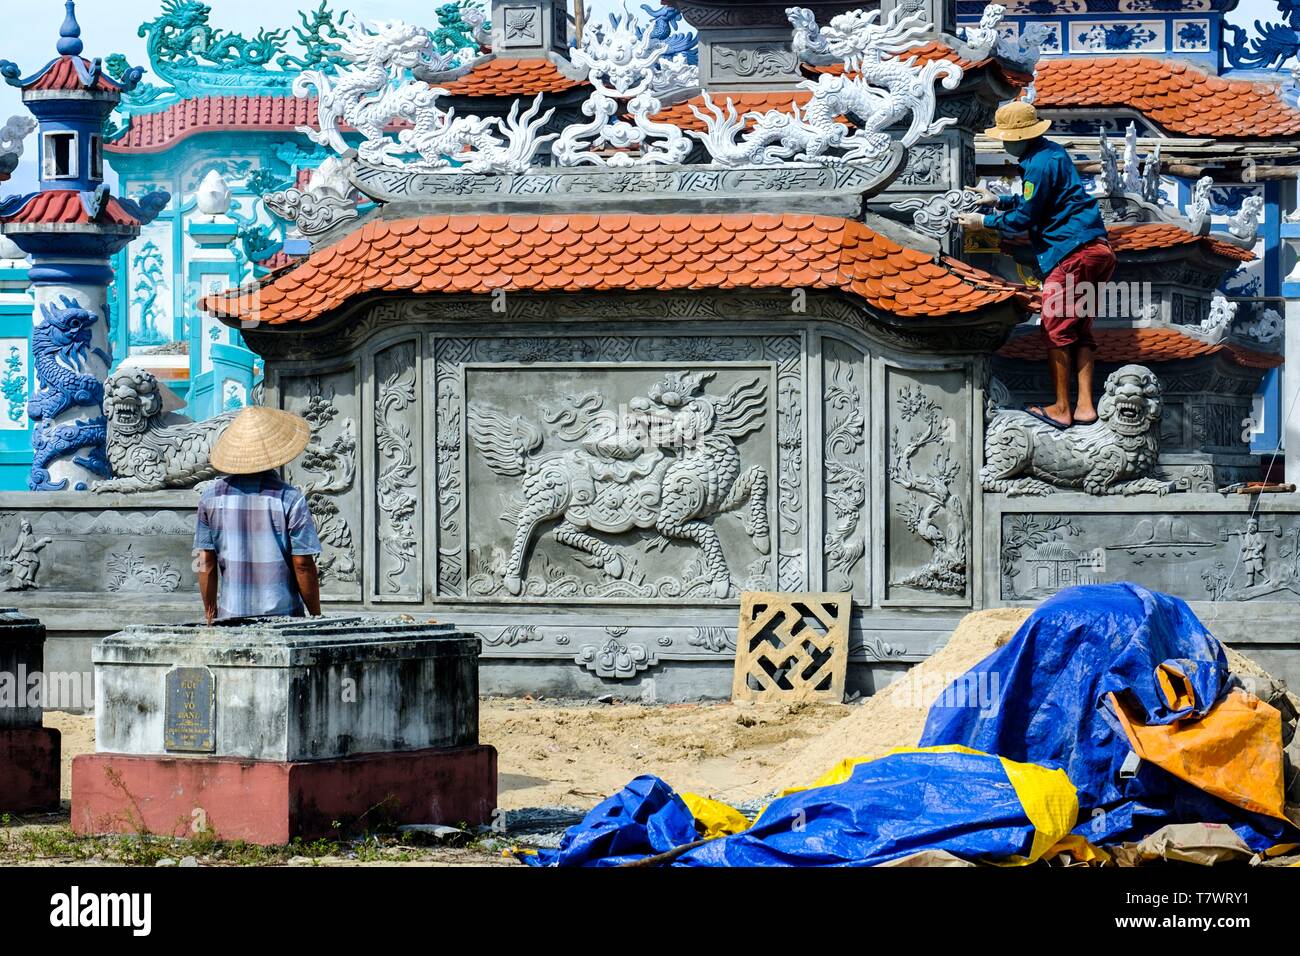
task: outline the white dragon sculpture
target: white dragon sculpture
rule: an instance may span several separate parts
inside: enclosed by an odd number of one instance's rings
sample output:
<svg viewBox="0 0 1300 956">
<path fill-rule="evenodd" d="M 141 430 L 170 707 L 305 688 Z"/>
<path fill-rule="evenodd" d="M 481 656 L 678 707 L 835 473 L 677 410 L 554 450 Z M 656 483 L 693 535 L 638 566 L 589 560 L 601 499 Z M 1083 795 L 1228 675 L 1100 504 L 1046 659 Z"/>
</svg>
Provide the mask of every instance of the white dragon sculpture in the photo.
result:
<svg viewBox="0 0 1300 956">
<path fill-rule="evenodd" d="M 843 75 L 824 74 L 801 85 L 813 95 L 805 105 L 792 104 L 791 112 L 750 112 L 738 117 L 733 101 L 728 100 L 725 111 L 704 95 L 708 114 L 692 106 L 695 115 L 706 125 L 706 132 L 690 132 L 704 143 L 716 163 L 723 166 L 774 165 L 789 161 L 832 162 L 874 159 L 888 151 L 894 138 L 886 131 L 911 115 L 911 122 L 900 141 L 906 147 L 957 122 L 952 118 L 935 119 L 936 81 L 949 91 L 959 86 L 964 70 L 953 61 L 940 59 L 918 65 L 908 52 L 934 38 L 933 27 L 923 14 L 895 7 L 881 24 L 879 10 L 857 10 L 834 17 L 828 26 L 818 28 L 811 12 L 798 7 L 786 11 L 796 29 L 796 46 L 826 53 L 845 64 Z M 850 113 L 860 125 L 854 130 L 837 120 Z"/>
<path fill-rule="evenodd" d="M 669 56 L 669 42 L 642 26 L 624 9 L 623 16 L 611 15 L 608 25 L 595 25 L 585 33 L 582 47 L 570 51 L 573 64 L 588 71 L 588 79 L 594 89 L 581 110 L 592 120 L 568 125 L 551 150 L 561 166 L 593 165 L 607 167 L 624 167 L 682 163 L 691 152 L 692 142 L 674 125 L 652 119 L 663 108 L 658 94 L 698 81 L 698 73 L 683 55 Z M 631 123 L 618 115 L 625 111 L 632 117 Z"/>
<path fill-rule="evenodd" d="M 552 118 L 553 109 L 539 116 L 542 98 L 540 93 L 521 117 L 517 101 L 506 119 L 455 115 L 453 110 L 440 109 L 437 102 L 449 92 L 428 83 L 427 78 L 450 68 L 455 54 L 439 55 L 427 30 L 399 21 L 376 21 L 373 25 L 354 17 L 345 22 L 341 54 L 352 64 L 332 77 L 319 70 L 305 71 L 294 81 L 293 92 L 298 97 L 318 96 L 319 131 L 307 126 L 298 129 L 311 140 L 349 158 L 355 154 L 363 163 L 421 171 L 448 170 L 472 173 L 517 173 L 527 169 L 541 146 L 555 137 L 538 132 Z M 355 151 L 343 136 L 344 125 L 354 128 L 364 139 Z M 392 139 L 386 131 L 398 119 L 412 124 Z"/>
</svg>

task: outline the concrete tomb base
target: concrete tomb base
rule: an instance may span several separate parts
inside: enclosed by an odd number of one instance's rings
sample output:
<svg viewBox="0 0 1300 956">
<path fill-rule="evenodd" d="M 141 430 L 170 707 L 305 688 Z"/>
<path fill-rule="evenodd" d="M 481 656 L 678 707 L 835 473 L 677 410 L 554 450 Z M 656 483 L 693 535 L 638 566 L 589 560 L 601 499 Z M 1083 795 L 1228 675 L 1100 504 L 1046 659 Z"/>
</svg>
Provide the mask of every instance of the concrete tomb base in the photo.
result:
<svg viewBox="0 0 1300 956">
<path fill-rule="evenodd" d="M 137 626 L 102 640 L 95 648 L 97 753 L 73 760 L 72 821 L 76 833 L 151 833 L 175 837 L 199 834 L 268 845 L 405 823 L 481 823 L 489 820 L 496 805 L 496 753 L 478 742 L 478 640 L 445 625 L 409 623 L 411 619 L 339 617 L 308 620 L 279 619 L 218 626 Z"/>
<path fill-rule="evenodd" d="M 475 825 L 490 822 L 496 803 L 497 756 L 493 747 L 471 746 L 304 762 L 254 761 L 231 758 L 142 757 L 107 754 L 83 755 L 73 759 L 73 830 L 78 834 L 142 833 L 185 838 L 209 831 L 217 839 L 280 846 L 296 837 L 310 839 L 399 824 L 431 823 Z"/>
<path fill-rule="evenodd" d="M 0 812 L 23 812 L 58 809 L 60 797 L 60 732 L 42 727 L 42 708 L 46 687 L 43 656 L 46 631 L 40 621 L 24 615 L 14 608 L 0 608 Z"/>
</svg>

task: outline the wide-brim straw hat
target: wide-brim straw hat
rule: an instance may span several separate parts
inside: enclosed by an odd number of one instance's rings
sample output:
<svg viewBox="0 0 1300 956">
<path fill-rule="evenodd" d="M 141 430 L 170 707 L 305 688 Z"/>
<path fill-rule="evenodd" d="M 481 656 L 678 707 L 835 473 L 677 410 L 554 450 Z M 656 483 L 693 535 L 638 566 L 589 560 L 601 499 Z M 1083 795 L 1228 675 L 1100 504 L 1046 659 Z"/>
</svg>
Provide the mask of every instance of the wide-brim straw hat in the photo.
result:
<svg viewBox="0 0 1300 956">
<path fill-rule="evenodd" d="M 211 462 L 214 468 L 226 474 L 253 474 L 281 467 L 299 456 L 310 442 L 310 426 L 302 417 L 289 412 L 258 406 L 251 406 L 246 408 L 228 424 L 214 445 L 211 456 Z"/>
<path fill-rule="evenodd" d="M 1051 120 L 1039 120 L 1036 110 L 1032 104 L 1016 101 L 1005 105 L 998 109 L 995 116 L 995 126 L 985 129 L 985 135 L 1006 142 L 1022 141 L 1040 136 L 1053 124 Z"/>
</svg>

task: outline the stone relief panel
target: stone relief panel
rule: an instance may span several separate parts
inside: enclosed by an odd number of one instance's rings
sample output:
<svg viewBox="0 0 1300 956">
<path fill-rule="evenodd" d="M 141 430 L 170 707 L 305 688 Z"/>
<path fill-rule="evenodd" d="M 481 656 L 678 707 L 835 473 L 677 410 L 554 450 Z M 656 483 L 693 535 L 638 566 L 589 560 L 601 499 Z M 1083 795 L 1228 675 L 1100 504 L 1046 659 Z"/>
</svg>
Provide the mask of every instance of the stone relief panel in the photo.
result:
<svg viewBox="0 0 1300 956">
<path fill-rule="evenodd" d="M 801 341 L 795 336 L 684 336 L 434 339 L 435 432 L 438 563 L 438 593 L 492 599 L 530 598 L 647 600 L 680 597 L 712 601 L 734 600 L 743 589 L 796 587 L 806 580 L 803 375 Z"/>
<path fill-rule="evenodd" d="M 362 527 L 358 439 L 359 404 L 356 372 L 350 368 L 333 373 L 299 377 L 282 376 L 280 383 L 283 408 L 303 416 L 311 426 L 311 441 L 302 455 L 284 469 L 286 479 L 305 493 L 323 548 L 318 562 L 323 600 L 354 601 L 362 599 L 359 551 Z"/>
<path fill-rule="evenodd" d="M 963 604 L 970 602 L 969 567 L 971 493 L 970 414 L 966 372 L 959 370 L 919 371 L 887 367 L 884 393 L 886 437 L 885 456 L 885 598 L 889 602 Z"/>
<path fill-rule="evenodd" d="M 822 340 L 824 447 L 823 451 L 824 489 L 823 519 L 824 535 L 824 570 L 827 590 L 837 592 L 852 591 L 859 601 L 870 603 L 869 563 L 865 558 L 870 527 L 867 423 L 869 387 L 867 382 L 868 368 L 865 354 L 848 344 L 827 338 Z"/>
<path fill-rule="evenodd" d="M 710 79 L 714 82 L 722 83 L 742 81 L 770 81 L 799 77 L 799 57 L 779 43 L 745 43 L 711 44 L 709 48 Z"/>
<path fill-rule="evenodd" d="M 0 513 L 0 591 L 140 593 L 190 595 L 198 602 L 192 554 L 195 520 L 193 511 L 60 510 L 36 509 L 26 511 Z"/>
<path fill-rule="evenodd" d="M 1135 512 L 1102 513 L 1075 511 L 1058 513 L 1002 513 L 997 520 L 1000 575 L 999 596 L 1004 601 L 1040 600 L 1062 589 L 1079 584 L 1130 581 L 1192 601 L 1262 601 L 1291 603 L 1300 601 L 1300 515 L 1285 513 L 1260 514 L 1200 512 Z"/>
<path fill-rule="evenodd" d="M 374 378 L 375 546 L 373 550 L 376 571 L 371 587 L 372 596 L 380 600 L 423 600 L 422 521 L 420 502 L 423 457 L 420 452 L 423 441 L 419 390 L 418 341 L 410 340 L 379 351 L 374 358 Z"/>
<path fill-rule="evenodd" d="M 472 596 L 731 597 L 766 575 L 771 562 L 770 495 L 774 454 L 771 368 L 573 366 L 561 365 L 523 369 L 469 367 L 465 373 L 468 436 L 467 487 L 473 491 L 467 512 Z"/>
</svg>

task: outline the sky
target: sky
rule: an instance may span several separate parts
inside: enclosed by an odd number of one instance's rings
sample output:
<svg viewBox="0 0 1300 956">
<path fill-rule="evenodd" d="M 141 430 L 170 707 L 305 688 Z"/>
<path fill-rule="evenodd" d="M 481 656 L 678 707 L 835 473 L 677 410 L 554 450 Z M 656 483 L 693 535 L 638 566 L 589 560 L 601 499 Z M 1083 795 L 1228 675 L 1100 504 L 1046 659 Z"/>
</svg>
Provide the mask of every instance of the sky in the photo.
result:
<svg viewBox="0 0 1300 956">
<path fill-rule="evenodd" d="M 136 34 L 140 24 L 158 15 L 162 0 L 78 0 L 77 11 L 87 55 L 104 57 L 115 52 L 125 54 L 130 62 L 147 66 L 144 40 Z M 54 46 L 63 17 L 63 0 L 0 0 L 0 58 L 15 61 L 27 76 L 55 56 Z M 252 35 L 261 27 L 286 28 L 298 23 L 297 11 L 316 6 L 319 0 L 206 0 L 213 9 L 211 21 L 216 28 Z M 332 0 L 331 8 L 349 10 L 367 19 L 390 18 L 436 26 L 435 8 L 446 0 Z M 1280 20 L 1274 0 L 1242 0 L 1230 20 L 1247 26 L 1257 19 Z M 0 121 L 24 111 L 17 91 L 0 83 Z M 620 0 L 588 0 L 588 7 L 596 17 L 623 5 Z M 25 165 L 14 177 L 19 182 L 29 180 L 32 146 L 30 140 Z M 653 0 L 628 0 L 633 9 Z"/>
</svg>

